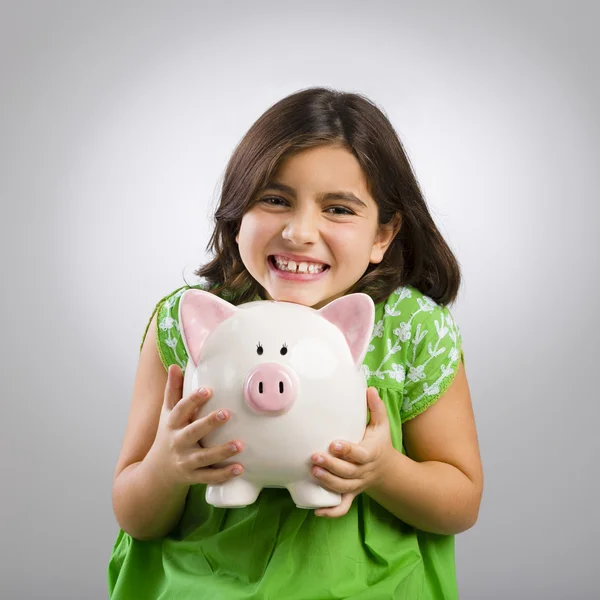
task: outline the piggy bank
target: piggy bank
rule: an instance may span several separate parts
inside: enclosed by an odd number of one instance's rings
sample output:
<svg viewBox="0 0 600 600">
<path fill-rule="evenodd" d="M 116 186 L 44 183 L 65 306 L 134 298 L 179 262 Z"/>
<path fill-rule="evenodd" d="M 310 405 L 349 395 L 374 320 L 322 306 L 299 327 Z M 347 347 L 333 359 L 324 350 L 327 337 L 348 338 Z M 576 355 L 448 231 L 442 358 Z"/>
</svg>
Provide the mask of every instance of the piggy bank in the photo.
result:
<svg viewBox="0 0 600 600">
<path fill-rule="evenodd" d="M 213 397 L 194 415 L 197 419 L 215 410 L 227 408 L 231 415 L 228 422 L 202 439 L 202 446 L 209 447 L 237 439 L 244 443 L 243 451 L 218 467 L 235 461 L 244 467 L 243 474 L 223 484 L 206 486 L 206 502 L 218 507 L 241 507 L 254 503 L 263 487 L 286 487 L 297 507 L 310 509 L 335 506 L 341 502 L 341 495 L 322 487 L 311 472 L 311 455 L 316 452 L 327 452 L 329 446 L 336 438 L 358 443 L 363 439 L 367 421 L 366 384 L 362 363 L 372 334 L 374 319 L 374 303 L 368 295 L 360 293 L 340 297 L 319 310 L 293 303 L 272 301 L 253 301 L 237 307 L 214 295 L 200 290 L 188 290 L 180 297 L 179 320 L 182 337 L 189 358 L 185 371 L 183 397 L 203 386 L 213 389 Z"/>
</svg>

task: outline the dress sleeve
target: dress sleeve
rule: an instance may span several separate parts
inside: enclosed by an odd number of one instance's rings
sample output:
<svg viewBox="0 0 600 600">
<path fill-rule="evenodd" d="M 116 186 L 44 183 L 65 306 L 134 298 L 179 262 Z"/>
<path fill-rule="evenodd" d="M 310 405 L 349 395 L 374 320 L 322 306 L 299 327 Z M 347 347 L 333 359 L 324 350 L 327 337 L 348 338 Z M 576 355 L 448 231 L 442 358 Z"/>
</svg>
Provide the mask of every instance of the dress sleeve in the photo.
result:
<svg viewBox="0 0 600 600">
<path fill-rule="evenodd" d="M 188 358 L 180 331 L 179 316 L 179 305 L 180 299 L 184 292 L 190 288 L 186 286 L 174 292 L 161 301 L 158 307 L 157 314 L 157 327 L 156 336 L 158 352 L 166 371 L 171 364 L 177 364 L 184 372 L 187 365 Z"/>
<path fill-rule="evenodd" d="M 146 337 L 151 322 L 155 314 L 157 315 L 156 332 L 156 338 L 157 348 L 160 358 L 166 371 L 171 364 L 178 364 L 184 371 L 187 364 L 187 355 L 180 332 L 178 320 L 178 315 L 179 301 L 181 296 L 189 287 L 186 286 L 178 289 L 161 299 L 156 305 L 145 328 L 140 347 L 140 352 Z"/>
<path fill-rule="evenodd" d="M 461 360 L 464 360 L 460 330 L 452 317 L 448 307 L 432 304 L 429 310 L 424 313 L 422 317 L 412 324 L 412 332 L 407 354 L 405 380 L 401 412 L 402 423 L 418 415 L 438 400 L 450 386 L 456 374 Z"/>
</svg>

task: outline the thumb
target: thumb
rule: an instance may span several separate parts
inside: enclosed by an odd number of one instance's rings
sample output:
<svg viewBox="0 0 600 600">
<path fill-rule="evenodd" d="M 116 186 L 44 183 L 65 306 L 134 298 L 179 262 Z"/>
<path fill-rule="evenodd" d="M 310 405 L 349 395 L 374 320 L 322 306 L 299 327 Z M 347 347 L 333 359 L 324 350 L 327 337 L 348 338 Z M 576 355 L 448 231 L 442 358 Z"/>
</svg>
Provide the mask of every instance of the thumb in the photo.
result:
<svg viewBox="0 0 600 600">
<path fill-rule="evenodd" d="M 171 364 L 167 372 L 167 382 L 165 387 L 164 400 L 164 405 L 167 410 L 173 410 L 178 401 L 182 398 L 183 388 L 183 376 L 181 368 L 177 365 Z"/>
<path fill-rule="evenodd" d="M 373 427 L 377 425 L 380 425 L 388 422 L 388 417 L 386 407 L 384 403 L 379 396 L 379 395 L 375 387 L 369 387 L 367 390 L 367 403 L 370 413 L 370 421 L 369 425 Z"/>
</svg>

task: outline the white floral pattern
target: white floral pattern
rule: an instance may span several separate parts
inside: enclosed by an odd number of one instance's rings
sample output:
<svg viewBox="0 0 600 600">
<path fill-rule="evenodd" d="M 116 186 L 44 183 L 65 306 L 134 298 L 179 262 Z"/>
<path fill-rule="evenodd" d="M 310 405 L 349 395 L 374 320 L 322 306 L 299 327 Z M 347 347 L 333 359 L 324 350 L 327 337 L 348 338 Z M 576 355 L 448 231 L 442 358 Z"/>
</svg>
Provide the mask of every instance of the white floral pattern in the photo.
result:
<svg viewBox="0 0 600 600">
<path fill-rule="evenodd" d="M 159 324 L 160 329 L 164 331 L 171 329 L 176 323 L 176 321 L 171 317 L 169 316 L 162 319 Z M 170 309 L 170 304 L 169 307 Z"/>
<path fill-rule="evenodd" d="M 370 384 L 376 386 L 378 381 L 386 388 L 398 389 L 402 394 L 402 422 L 421 412 L 441 395 L 456 370 L 461 354 L 461 340 L 460 333 L 447 307 L 440 306 L 432 299 L 410 285 L 395 290 L 383 307 L 383 315 L 374 325 L 371 343 L 368 348 L 363 367 L 364 372 Z"/>
</svg>

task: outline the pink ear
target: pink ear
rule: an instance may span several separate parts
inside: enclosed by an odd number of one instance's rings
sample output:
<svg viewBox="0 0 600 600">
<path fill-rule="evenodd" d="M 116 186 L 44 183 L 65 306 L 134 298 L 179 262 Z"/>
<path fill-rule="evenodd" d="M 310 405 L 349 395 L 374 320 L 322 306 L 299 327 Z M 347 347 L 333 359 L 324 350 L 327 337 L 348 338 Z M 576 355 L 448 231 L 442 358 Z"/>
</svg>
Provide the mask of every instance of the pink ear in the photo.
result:
<svg viewBox="0 0 600 600">
<path fill-rule="evenodd" d="M 355 364 L 362 364 L 373 332 L 375 310 L 373 300 L 367 294 L 355 293 L 334 300 L 318 311 L 320 315 L 338 327 L 344 335 L 348 344 Z"/>
<path fill-rule="evenodd" d="M 185 291 L 180 300 L 179 309 L 179 320 L 183 342 L 189 357 L 193 360 L 194 365 L 198 365 L 202 348 L 207 338 L 217 327 L 221 323 L 235 314 L 238 309 L 234 306 L 211 293 L 200 290 L 193 289 Z"/>
</svg>

